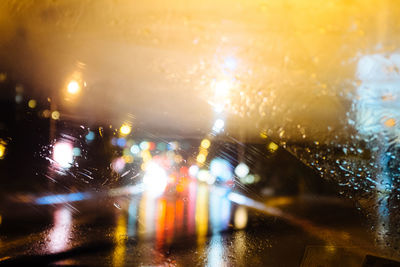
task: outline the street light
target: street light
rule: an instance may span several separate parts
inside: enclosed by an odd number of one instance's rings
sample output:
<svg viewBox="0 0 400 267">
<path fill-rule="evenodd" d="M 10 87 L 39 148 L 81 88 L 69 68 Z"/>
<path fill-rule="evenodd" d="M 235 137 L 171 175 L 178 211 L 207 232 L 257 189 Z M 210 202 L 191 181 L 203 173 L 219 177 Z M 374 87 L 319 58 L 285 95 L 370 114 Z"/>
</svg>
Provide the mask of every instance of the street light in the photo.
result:
<svg viewBox="0 0 400 267">
<path fill-rule="evenodd" d="M 60 96 L 60 91 L 54 90 L 50 98 L 49 97 L 50 107 L 50 134 L 49 136 L 51 141 L 55 138 L 56 126 L 56 120 L 60 120 L 60 113 L 58 110 L 59 105 L 60 97 L 67 103 L 70 105 L 76 104 L 77 96 L 81 92 L 82 86 L 86 86 L 85 82 L 82 82 L 81 73 L 76 71 L 70 78 L 64 86 Z"/>
<path fill-rule="evenodd" d="M 68 84 L 67 88 L 67 92 L 72 95 L 74 95 L 78 93 L 79 93 L 79 92 L 81 88 L 80 84 L 75 80 L 71 80 Z"/>
<path fill-rule="evenodd" d="M 131 126 L 127 124 L 123 124 L 120 128 L 120 133 L 123 135 L 128 135 L 131 131 Z"/>
</svg>

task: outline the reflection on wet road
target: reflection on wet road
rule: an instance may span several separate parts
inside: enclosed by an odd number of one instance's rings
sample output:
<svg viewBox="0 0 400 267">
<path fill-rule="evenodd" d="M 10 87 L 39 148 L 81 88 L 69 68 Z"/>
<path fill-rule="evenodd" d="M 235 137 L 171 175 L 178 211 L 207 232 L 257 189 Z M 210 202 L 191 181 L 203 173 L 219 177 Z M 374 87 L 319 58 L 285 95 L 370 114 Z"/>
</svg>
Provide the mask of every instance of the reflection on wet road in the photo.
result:
<svg viewBox="0 0 400 267">
<path fill-rule="evenodd" d="M 57 209 L 54 213 L 54 226 L 51 230 L 48 236 L 49 241 L 48 244 L 48 249 L 51 253 L 60 252 L 68 249 L 68 239 L 72 239 L 71 230 L 72 218 L 71 211 L 64 207 L 63 208 Z"/>
<path fill-rule="evenodd" d="M 180 192 L 167 192 L 160 196 L 156 196 L 146 191 L 139 190 L 140 185 L 110 190 L 108 196 L 101 193 L 82 193 L 83 196 L 91 196 L 79 201 L 67 195 L 49 196 L 37 198 L 33 204 L 23 203 L 19 209 L 27 211 L 25 219 L 30 219 L 32 224 L 12 225 L 21 214 L 15 214 L 10 210 L 4 215 L 2 229 L 2 248 L 0 256 L 3 263 L 22 256 L 17 251 L 25 251 L 26 255 L 41 255 L 45 257 L 59 256 L 57 264 L 111 265 L 115 266 L 136 265 L 163 265 L 178 266 L 190 264 L 213 266 L 242 265 L 275 265 L 284 262 L 286 266 L 298 265 L 306 260 L 316 260 L 311 245 L 326 251 L 321 254 L 320 249 L 316 249 L 322 258 L 347 255 L 343 262 L 361 263 L 365 255 L 373 253 L 371 235 L 360 227 L 360 220 L 352 208 L 335 198 L 312 197 L 308 198 L 284 197 L 272 199 L 266 202 L 256 201 L 224 187 L 212 186 L 189 179 Z M 96 248 L 88 251 L 80 248 L 89 244 L 106 241 L 113 245 L 109 249 Z M 43 205 L 44 200 L 54 200 L 55 203 Z M 319 218 L 312 218 L 315 212 L 319 213 Z M 284 257 L 290 251 L 292 257 Z M 19 231 L 25 234 L 21 238 Z"/>
</svg>

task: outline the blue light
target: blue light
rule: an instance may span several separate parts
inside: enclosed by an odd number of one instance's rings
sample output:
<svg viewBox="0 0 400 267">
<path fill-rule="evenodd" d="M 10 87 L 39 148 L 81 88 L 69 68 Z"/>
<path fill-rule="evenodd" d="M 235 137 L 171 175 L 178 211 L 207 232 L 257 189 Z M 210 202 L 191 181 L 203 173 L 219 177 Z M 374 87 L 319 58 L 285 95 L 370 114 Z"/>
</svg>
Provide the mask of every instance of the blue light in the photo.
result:
<svg viewBox="0 0 400 267">
<path fill-rule="evenodd" d="M 222 236 L 220 234 L 216 234 L 211 237 L 210 244 L 209 243 L 210 248 L 208 251 L 207 262 L 207 266 L 223 266 L 225 265 L 224 258 L 224 245 Z"/>
<path fill-rule="evenodd" d="M 114 146 L 118 145 L 117 144 L 117 138 L 113 137 L 111 141 L 111 144 Z"/>
<path fill-rule="evenodd" d="M 232 192 L 228 194 L 228 199 L 235 203 L 239 204 L 240 205 L 249 205 L 249 203 L 248 198 L 244 196 L 234 192 Z"/>
<path fill-rule="evenodd" d="M 176 142 L 170 142 L 169 144 L 168 142 L 167 149 L 170 150 L 177 150 L 179 148 L 179 144 Z"/>
<path fill-rule="evenodd" d="M 126 140 L 123 138 L 118 138 L 117 141 L 117 145 L 120 147 L 124 147 L 126 143 Z"/>
<path fill-rule="evenodd" d="M 216 233 L 227 228 L 229 223 L 231 209 L 231 205 L 229 201 L 226 196 L 227 196 L 228 190 L 221 188 L 214 188 L 214 190 L 210 193 L 209 198 L 209 209 L 210 221 L 212 228 L 213 232 Z"/>
<path fill-rule="evenodd" d="M 400 88 L 399 84 L 400 80 L 400 74 L 396 71 L 388 71 L 389 69 L 400 69 L 400 54 L 395 53 L 390 55 L 380 54 L 365 55 L 359 60 L 357 68 L 357 79 L 362 82 L 357 86 L 357 96 L 354 101 L 353 106 L 356 113 L 356 118 L 355 122 L 348 121 L 354 123 L 359 132 L 363 135 L 368 136 L 385 133 L 387 135 L 389 134 L 395 137 L 400 135 L 400 123 L 390 123 L 400 121 Z"/>
<path fill-rule="evenodd" d="M 129 237 L 131 237 L 135 236 L 136 231 L 137 213 L 137 202 L 134 197 L 132 199 L 129 206 L 128 213 L 128 228 L 127 233 Z"/>
<path fill-rule="evenodd" d="M 58 204 L 62 203 L 80 201 L 86 199 L 90 197 L 90 194 L 86 193 L 73 193 L 69 194 L 65 194 L 53 195 L 37 198 L 35 202 L 39 205 L 45 205 Z"/>
<path fill-rule="evenodd" d="M 74 147 L 72 151 L 73 155 L 77 157 L 77 156 L 81 156 L 81 152 L 80 148 L 76 147 Z"/>
<path fill-rule="evenodd" d="M 85 137 L 88 142 L 93 141 L 95 137 L 95 136 L 94 132 L 90 131 L 89 132 Z"/>
<path fill-rule="evenodd" d="M 210 164 L 210 171 L 212 175 L 222 180 L 223 181 L 227 181 L 231 180 L 233 175 L 230 163 L 226 160 L 221 158 L 216 158 L 212 160 Z"/>
<path fill-rule="evenodd" d="M 132 148 L 131 146 L 130 151 L 131 153 L 136 155 L 137 154 L 140 152 L 140 149 L 138 145 L 132 145 Z"/>
</svg>

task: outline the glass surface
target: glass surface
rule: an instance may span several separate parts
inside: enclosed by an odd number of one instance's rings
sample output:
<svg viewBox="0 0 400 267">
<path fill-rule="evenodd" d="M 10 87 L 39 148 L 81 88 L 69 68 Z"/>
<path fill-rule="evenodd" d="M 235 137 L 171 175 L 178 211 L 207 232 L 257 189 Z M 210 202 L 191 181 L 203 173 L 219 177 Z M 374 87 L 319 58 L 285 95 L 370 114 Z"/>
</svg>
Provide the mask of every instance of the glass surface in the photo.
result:
<svg viewBox="0 0 400 267">
<path fill-rule="evenodd" d="M 400 194 L 400 5 L 395 1 L 305 1 L 299 0 L 269 1 L 140 1 L 2 0 L 0 8 L 0 265 L 47 264 L 70 265 L 201 266 L 380 266 L 385 263 L 399 264 Z"/>
</svg>

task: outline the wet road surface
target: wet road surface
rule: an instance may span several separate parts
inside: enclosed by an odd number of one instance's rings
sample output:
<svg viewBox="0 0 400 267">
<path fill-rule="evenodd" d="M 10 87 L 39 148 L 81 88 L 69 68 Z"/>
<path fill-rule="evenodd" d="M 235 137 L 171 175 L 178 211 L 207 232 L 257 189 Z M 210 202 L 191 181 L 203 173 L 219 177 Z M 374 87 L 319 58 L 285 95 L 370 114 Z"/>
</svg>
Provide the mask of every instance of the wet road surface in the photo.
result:
<svg viewBox="0 0 400 267">
<path fill-rule="evenodd" d="M 3 202 L 1 214 L 0 264 L 19 264 L 36 262 L 40 264 L 100 266 L 243 266 L 361 266 L 366 254 L 381 255 L 381 249 L 375 245 L 373 232 L 367 229 L 364 216 L 354 208 L 352 204 L 342 199 L 314 195 L 289 197 L 277 197 L 252 199 L 226 188 L 188 180 L 187 184 L 179 191 L 168 191 L 160 196 L 155 196 L 145 190 L 139 185 L 113 189 L 106 192 L 92 192 L 42 196 L 20 195 Z"/>
</svg>

